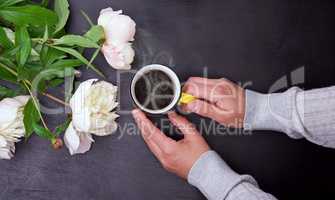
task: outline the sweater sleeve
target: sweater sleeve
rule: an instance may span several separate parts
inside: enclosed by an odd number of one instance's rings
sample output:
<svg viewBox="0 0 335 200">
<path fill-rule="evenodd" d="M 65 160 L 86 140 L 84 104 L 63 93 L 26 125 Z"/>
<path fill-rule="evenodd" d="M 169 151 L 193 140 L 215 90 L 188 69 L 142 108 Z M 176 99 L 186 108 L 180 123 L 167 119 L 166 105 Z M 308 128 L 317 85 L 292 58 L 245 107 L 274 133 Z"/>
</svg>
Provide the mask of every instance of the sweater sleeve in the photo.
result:
<svg viewBox="0 0 335 200">
<path fill-rule="evenodd" d="M 196 187 L 205 195 L 207 199 L 212 200 L 234 200 L 238 199 L 243 200 L 276 200 L 276 198 L 271 195 L 266 193 L 259 189 L 257 183 L 251 176 L 247 175 L 240 175 L 233 171 L 220 157 L 216 152 L 212 151 L 208 151 L 200 156 L 200 157 L 192 167 L 188 175 L 188 182 Z"/>
<path fill-rule="evenodd" d="M 294 87 L 283 93 L 263 94 L 248 90 L 246 92 L 246 112 L 244 124 L 244 128 L 247 130 L 272 130 L 282 132 L 295 139 L 304 138 L 314 143 L 327 147 L 335 148 L 335 85 L 334 87 L 304 91 L 296 87 Z"/>
</svg>

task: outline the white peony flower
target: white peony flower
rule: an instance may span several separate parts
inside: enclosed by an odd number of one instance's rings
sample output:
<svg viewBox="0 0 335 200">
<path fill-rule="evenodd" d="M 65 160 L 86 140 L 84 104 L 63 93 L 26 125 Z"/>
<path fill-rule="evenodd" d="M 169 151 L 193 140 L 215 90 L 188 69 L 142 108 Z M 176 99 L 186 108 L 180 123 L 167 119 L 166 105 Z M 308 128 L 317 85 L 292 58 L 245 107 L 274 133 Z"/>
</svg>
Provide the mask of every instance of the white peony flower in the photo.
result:
<svg viewBox="0 0 335 200">
<path fill-rule="evenodd" d="M 104 28 L 105 36 L 105 42 L 104 46 L 102 50 L 106 59 L 111 66 L 117 69 L 130 69 L 130 65 L 133 61 L 134 55 L 135 54 L 130 42 L 134 40 L 136 29 L 136 24 L 129 16 L 121 14 L 123 10 L 115 11 L 111 8 L 108 8 L 101 10 L 100 15 L 98 19 L 98 24 Z"/>
<path fill-rule="evenodd" d="M 12 98 L 6 98 L 0 101 L 0 113 L 1 111 L 0 120 L 0 159 L 10 159 L 14 156 L 15 148 L 15 143 L 19 141 L 20 138 L 24 136 L 25 132 L 23 121 L 23 110 L 25 105 L 29 99 L 29 96 L 19 96 Z"/>
<path fill-rule="evenodd" d="M 103 81 L 99 81 L 96 79 L 90 79 L 80 84 L 77 90 L 70 100 L 70 104 L 72 111 L 72 122 L 65 133 L 64 140 L 66 145 L 69 149 L 71 155 L 78 153 L 84 153 L 90 149 L 91 144 L 93 141 L 91 134 L 99 136 L 104 136 L 112 134 L 117 128 L 117 124 L 115 121 L 119 116 L 115 112 L 111 112 L 119 105 L 116 101 L 117 87 L 110 83 Z"/>
</svg>

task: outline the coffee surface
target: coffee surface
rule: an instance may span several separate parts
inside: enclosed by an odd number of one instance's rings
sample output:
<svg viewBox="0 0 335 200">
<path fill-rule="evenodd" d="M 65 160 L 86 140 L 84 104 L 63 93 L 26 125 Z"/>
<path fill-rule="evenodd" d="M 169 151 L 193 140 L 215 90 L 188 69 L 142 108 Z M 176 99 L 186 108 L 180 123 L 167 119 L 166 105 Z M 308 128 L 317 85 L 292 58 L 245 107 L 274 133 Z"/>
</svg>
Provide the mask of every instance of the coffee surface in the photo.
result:
<svg viewBox="0 0 335 200">
<path fill-rule="evenodd" d="M 143 74 L 137 81 L 135 84 L 135 94 L 136 98 L 141 105 L 148 109 L 153 110 L 159 110 L 164 108 L 168 106 L 173 100 L 175 94 L 174 93 L 175 88 L 173 83 L 169 76 L 165 72 L 158 70 L 153 70 Z"/>
</svg>

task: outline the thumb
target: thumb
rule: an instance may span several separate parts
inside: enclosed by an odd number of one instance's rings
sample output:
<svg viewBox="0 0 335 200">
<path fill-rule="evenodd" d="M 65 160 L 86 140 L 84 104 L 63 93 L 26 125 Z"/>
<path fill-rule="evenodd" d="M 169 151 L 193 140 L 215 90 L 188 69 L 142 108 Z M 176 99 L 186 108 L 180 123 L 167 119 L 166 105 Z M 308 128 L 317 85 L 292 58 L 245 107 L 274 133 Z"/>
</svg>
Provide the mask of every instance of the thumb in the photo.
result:
<svg viewBox="0 0 335 200">
<path fill-rule="evenodd" d="M 169 114 L 168 112 L 168 117 L 172 124 L 181 131 L 184 136 L 185 139 L 191 139 L 195 137 L 199 137 L 198 131 L 196 129 L 192 123 L 191 123 L 185 118 L 179 115 L 178 115 L 174 112 L 170 112 Z"/>
</svg>

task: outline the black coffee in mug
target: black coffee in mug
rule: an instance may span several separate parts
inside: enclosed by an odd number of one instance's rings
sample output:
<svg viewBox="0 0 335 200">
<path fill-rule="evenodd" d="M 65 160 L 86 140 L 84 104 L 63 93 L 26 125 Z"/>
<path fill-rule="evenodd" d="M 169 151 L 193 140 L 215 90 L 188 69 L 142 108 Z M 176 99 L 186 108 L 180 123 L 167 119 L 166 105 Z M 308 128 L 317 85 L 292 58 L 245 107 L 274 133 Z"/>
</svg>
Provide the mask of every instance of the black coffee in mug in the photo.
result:
<svg viewBox="0 0 335 200">
<path fill-rule="evenodd" d="M 151 110 L 160 110 L 165 108 L 171 104 L 174 99 L 175 95 L 175 85 L 172 81 L 168 74 L 158 69 L 154 69 L 156 70 L 151 70 L 143 73 L 137 80 L 134 87 L 135 91 L 135 97 L 140 104 L 144 107 Z"/>
<path fill-rule="evenodd" d="M 158 64 L 152 64 L 143 67 L 137 71 L 132 80 L 130 89 L 131 95 L 136 106 L 143 111 L 152 114 L 164 114 L 174 109 L 174 107 L 178 104 L 181 94 L 181 85 L 178 77 L 173 70 L 168 67 Z"/>
</svg>

